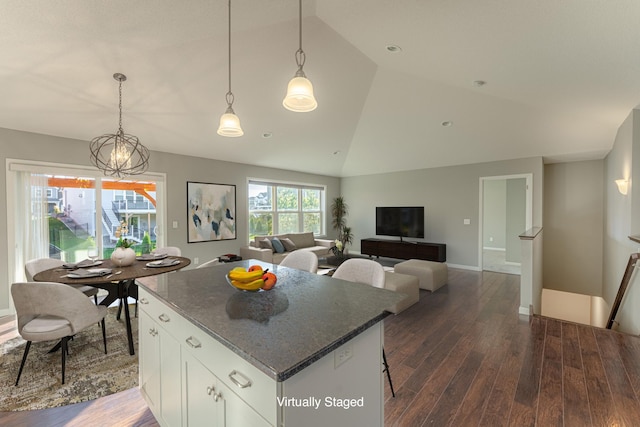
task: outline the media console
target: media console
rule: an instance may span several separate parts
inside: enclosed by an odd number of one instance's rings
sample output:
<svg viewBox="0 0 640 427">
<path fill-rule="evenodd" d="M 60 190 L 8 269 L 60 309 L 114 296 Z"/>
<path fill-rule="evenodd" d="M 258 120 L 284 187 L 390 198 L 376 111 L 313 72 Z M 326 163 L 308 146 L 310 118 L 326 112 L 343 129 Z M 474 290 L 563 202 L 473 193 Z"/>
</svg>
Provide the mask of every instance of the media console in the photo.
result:
<svg viewBox="0 0 640 427">
<path fill-rule="evenodd" d="M 446 244 L 419 242 L 408 242 L 369 238 L 371 239 L 361 239 L 361 253 L 365 255 L 381 257 L 380 256 L 399 259 L 418 259 L 439 262 L 446 262 Z"/>
</svg>

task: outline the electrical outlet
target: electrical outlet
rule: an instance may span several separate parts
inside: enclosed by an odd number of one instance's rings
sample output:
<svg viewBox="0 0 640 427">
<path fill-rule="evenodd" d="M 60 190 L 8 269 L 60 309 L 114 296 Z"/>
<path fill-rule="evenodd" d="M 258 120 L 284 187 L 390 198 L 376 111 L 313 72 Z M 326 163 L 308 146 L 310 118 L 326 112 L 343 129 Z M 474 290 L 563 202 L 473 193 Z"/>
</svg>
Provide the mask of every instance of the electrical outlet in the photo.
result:
<svg viewBox="0 0 640 427">
<path fill-rule="evenodd" d="M 172 225 L 173 229 L 177 229 L 178 227 L 178 221 L 174 220 L 172 223 Z"/>
<path fill-rule="evenodd" d="M 334 356 L 335 368 L 337 368 L 348 360 L 353 357 L 353 349 L 351 345 L 345 345 L 340 348 L 334 352 Z"/>
<path fill-rule="evenodd" d="M 194 266 L 195 265 L 199 264 L 199 258 L 197 257 L 195 257 L 193 261 L 194 262 Z"/>
</svg>

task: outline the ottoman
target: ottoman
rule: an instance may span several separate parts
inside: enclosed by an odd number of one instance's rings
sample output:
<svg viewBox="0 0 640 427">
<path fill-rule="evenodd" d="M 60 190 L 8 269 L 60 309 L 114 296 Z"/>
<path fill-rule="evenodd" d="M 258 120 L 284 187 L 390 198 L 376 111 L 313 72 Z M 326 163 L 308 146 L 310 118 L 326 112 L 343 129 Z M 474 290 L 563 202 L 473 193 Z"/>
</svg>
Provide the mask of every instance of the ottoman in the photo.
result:
<svg viewBox="0 0 640 427">
<path fill-rule="evenodd" d="M 418 279 L 414 276 L 396 273 L 394 272 L 385 272 L 385 283 L 384 288 L 393 291 L 406 295 L 406 298 L 397 303 L 388 309 L 391 313 L 398 314 L 419 301 L 419 290 Z"/>
<path fill-rule="evenodd" d="M 396 264 L 393 270 L 398 273 L 416 276 L 419 280 L 419 288 L 427 290 L 434 291 L 446 284 L 448 276 L 446 264 L 442 263 L 423 260 L 412 259 Z"/>
</svg>

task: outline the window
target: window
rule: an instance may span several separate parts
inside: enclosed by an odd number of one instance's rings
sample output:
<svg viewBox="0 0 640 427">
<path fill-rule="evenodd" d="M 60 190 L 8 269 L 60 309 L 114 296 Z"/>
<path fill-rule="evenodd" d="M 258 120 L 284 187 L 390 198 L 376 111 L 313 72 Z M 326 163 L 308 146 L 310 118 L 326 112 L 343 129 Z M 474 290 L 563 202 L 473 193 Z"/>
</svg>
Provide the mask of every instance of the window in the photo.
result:
<svg viewBox="0 0 640 427">
<path fill-rule="evenodd" d="M 257 181 L 250 180 L 248 184 L 249 238 L 252 239 L 256 236 L 310 231 L 317 235 L 324 235 L 325 188 L 311 185 Z"/>
</svg>

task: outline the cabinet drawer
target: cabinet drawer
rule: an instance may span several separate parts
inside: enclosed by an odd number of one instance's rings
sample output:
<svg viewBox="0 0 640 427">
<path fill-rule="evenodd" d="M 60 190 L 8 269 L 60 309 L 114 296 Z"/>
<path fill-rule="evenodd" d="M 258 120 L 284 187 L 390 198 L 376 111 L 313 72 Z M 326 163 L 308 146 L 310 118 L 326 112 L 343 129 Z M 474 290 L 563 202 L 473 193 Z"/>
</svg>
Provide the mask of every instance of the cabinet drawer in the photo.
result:
<svg viewBox="0 0 640 427">
<path fill-rule="evenodd" d="M 276 381 L 236 354 L 194 325 L 182 339 L 183 346 L 232 391 L 266 419 L 272 425 L 276 425 L 277 407 L 274 403 L 277 394 Z"/>
<path fill-rule="evenodd" d="M 174 311 L 148 292 L 142 288 L 139 288 L 139 300 L 138 298 L 139 309 L 143 311 L 154 321 L 169 333 L 176 338 L 180 338 L 181 333 L 180 327 L 184 327 L 186 321 Z"/>
</svg>

